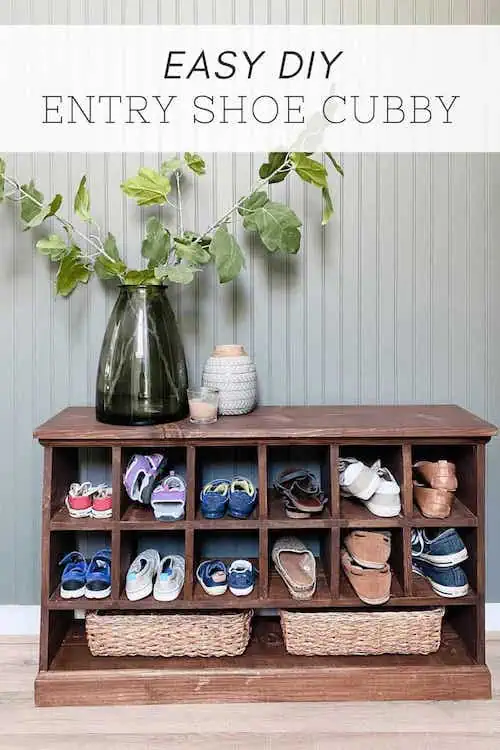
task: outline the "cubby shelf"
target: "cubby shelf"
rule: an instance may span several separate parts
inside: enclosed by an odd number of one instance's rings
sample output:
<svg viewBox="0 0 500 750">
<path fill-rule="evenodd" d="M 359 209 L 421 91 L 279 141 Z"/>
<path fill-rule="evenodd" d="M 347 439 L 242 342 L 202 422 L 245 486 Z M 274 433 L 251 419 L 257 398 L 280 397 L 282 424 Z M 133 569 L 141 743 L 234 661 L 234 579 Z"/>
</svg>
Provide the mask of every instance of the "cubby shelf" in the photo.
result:
<svg viewBox="0 0 500 750">
<path fill-rule="evenodd" d="M 244 417 L 223 419 L 204 428 L 186 422 L 151 427 L 125 428 L 99 424 L 90 408 L 68 408 L 34 432 L 44 447 L 40 669 L 35 692 L 37 705 L 70 704 L 76 670 L 82 670 L 78 704 L 101 702 L 148 702 L 152 700 L 192 700 L 198 671 L 210 666 L 209 682 L 214 691 L 224 683 L 225 700 L 318 700 L 376 698 L 440 698 L 487 697 L 492 687 L 484 658 L 484 467 L 485 445 L 496 429 L 458 407 L 444 406 L 392 407 L 263 407 Z M 393 573 L 390 599 L 382 608 L 446 606 L 442 646 L 437 654 L 426 657 L 297 657 L 285 652 L 273 612 L 280 609 L 311 610 L 331 609 L 370 610 L 358 598 L 340 567 L 340 552 L 344 535 L 355 529 L 392 529 L 393 549 L 390 562 Z M 119 658 L 106 660 L 91 657 L 80 624 L 73 619 L 74 610 L 117 612 L 213 612 L 255 609 L 252 640 L 243 657 L 215 660 Z M 467 597 L 447 600 L 435 594 L 427 581 L 411 572 L 411 528 L 458 528 L 470 553 L 465 568 L 472 587 Z M 141 452 L 167 452 L 170 465 L 187 477 L 186 518 L 176 522 L 156 521 L 150 508 L 128 501 L 121 480 L 130 455 Z M 126 571 L 137 550 L 160 543 L 182 551 L 186 560 L 186 581 L 178 600 L 160 603 L 151 596 L 134 603 L 124 593 Z M 368 462 L 379 459 L 391 469 L 401 487 L 402 511 L 398 517 L 385 519 L 374 516 L 360 502 L 340 496 L 336 459 L 352 454 Z M 105 600 L 63 600 L 59 593 L 60 558 L 77 547 L 82 539 L 86 550 L 109 544 L 112 550 L 112 595 Z M 448 519 L 425 519 L 412 501 L 412 462 L 428 457 L 431 461 L 443 457 L 456 462 L 459 486 L 452 513 Z M 249 475 L 259 488 L 258 507 L 249 519 L 204 519 L 199 508 L 199 487 L 222 472 Z M 208 596 L 196 581 L 196 565 L 204 558 L 226 556 L 223 543 L 234 548 L 234 557 L 253 558 L 259 574 L 253 593 L 249 597 Z M 294 600 L 272 564 L 272 545 L 279 536 L 292 534 L 304 539 L 317 556 L 317 588 L 312 600 Z M 101 469 L 105 461 L 113 489 L 113 516 L 105 520 L 70 518 L 63 501 L 68 487 L 92 465 L 92 450 L 97 451 Z M 319 476 L 328 501 L 322 513 L 309 519 L 289 519 L 272 485 L 281 467 L 305 465 Z M 246 692 L 238 670 L 255 670 L 251 695 Z M 289 680 L 299 685 L 307 678 L 309 686 L 290 698 Z M 99 690 L 87 689 L 86 675 L 99 677 Z M 131 696 L 124 685 L 132 676 L 137 692 Z M 396 696 L 392 687 L 396 665 L 399 689 Z M 195 698 L 205 701 L 209 693 L 204 690 Z M 113 675 L 112 664 L 127 677 Z M 154 680 L 154 696 L 146 686 Z M 272 664 L 272 674 L 260 667 Z"/>
</svg>

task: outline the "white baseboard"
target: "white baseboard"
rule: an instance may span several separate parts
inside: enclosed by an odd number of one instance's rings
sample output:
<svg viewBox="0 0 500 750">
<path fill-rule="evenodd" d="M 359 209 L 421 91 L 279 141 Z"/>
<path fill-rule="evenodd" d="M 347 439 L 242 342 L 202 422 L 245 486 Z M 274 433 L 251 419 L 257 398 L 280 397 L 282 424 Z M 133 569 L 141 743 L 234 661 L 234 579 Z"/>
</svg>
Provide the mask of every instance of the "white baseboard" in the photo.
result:
<svg viewBox="0 0 500 750">
<path fill-rule="evenodd" d="M 40 610 L 39 606 L 23 605 L 0 605 L 0 636 L 12 635 L 29 636 L 33 636 L 38 635 L 39 629 L 39 624 Z M 500 603 L 486 603 L 486 631 L 500 633 Z"/>
</svg>

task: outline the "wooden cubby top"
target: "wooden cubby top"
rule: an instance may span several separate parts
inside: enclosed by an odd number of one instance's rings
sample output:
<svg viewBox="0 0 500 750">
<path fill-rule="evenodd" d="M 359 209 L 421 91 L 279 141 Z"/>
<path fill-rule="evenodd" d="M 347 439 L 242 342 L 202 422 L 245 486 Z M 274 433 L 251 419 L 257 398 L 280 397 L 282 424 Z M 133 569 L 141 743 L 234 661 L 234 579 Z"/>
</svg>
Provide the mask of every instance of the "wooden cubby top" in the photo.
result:
<svg viewBox="0 0 500 750">
<path fill-rule="evenodd" d="M 222 417 L 214 424 L 204 426 L 194 425 L 187 419 L 176 423 L 151 426 L 127 427 L 102 424 L 95 419 L 95 409 L 88 407 L 69 407 L 38 427 L 33 436 L 44 444 L 97 445 L 101 444 L 134 445 L 154 445 L 165 442 L 178 443 L 229 444 L 233 442 L 243 444 L 271 441 L 289 442 L 312 441 L 363 441 L 416 439 L 423 440 L 456 439 L 489 440 L 497 431 L 495 427 L 462 408 L 454 405 L 377 405 L 373 406 L 261 406 L 251 413 L 240 417 Z"/>
</svg>

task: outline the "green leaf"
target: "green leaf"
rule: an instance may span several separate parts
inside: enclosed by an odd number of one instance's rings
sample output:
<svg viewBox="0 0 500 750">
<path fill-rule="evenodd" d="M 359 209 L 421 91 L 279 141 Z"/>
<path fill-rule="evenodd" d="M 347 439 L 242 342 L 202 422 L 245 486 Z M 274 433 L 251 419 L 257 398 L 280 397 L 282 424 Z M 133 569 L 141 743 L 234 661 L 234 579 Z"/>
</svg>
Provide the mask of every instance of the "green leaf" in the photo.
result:
<svg viewBox="0 0 500 750">
<path fill-rule="evenodd" d="M 63 198 L 61 194 L 56 194 L 52 201 L 49 205 L 47 214 L 45 218 L 48 218 L 56 214 L 60 208 L 63 202 Z"/>
<path fill-rule="evenodd" d="M 42 193 L 36 189 L 33 179 L 29 184 L 22 185 L 21 190 L 27 195 L 24 195 L 21 201 L 21 218 L 23 221 L 31 226 L 31 222 L 43 212 L 45 216 L 48 209 L 44 205 L 44 197 Z M 42 220 L 37 223 L 41 223 Z"/>
<path fill-rule="evenodd" d="M 181 168 L 183 163 L 181 159 L 180 159 L 174 157 L 167 160 L 162 163 L 160 169 L 160 173 L 165 176 Z"/>
<path fill-rule="evenodd" d="M 291 165 L 283 166 L 285 164 L 287 156 L 287 152 L 270 152 L 268 155 L 268 162 L 264 162 L 259 169 L 259 174 L 262 179 L 269 179 L 269 183 L 278 183 L 285 180 L 291 169 Z M 278 170 L 279 171 L 271 177 L 270 176 Z"/>
<path fill-rule="evenodd" d="M 228 232 L 226 225 L 223 225 L 216 230 L 210 245 L 210 253 L 214 256 L 220 283 L 226 283 L 237 277 L 241 270 L 245 265 L 245 259 L 242 251 L 233 235 Z"/>
<path fill-rule="evenodd" d="M 4 197 L 5 180 L 4 177 L 6 169 L 6 165 L 4 160 L 0 157 L 0 203 L 3 201 Z"/>
<path fill-rule="evenodd" d="M 146 285 L 157 284 L 159 283 L 156 277 L 153 269 L 147 269 L 143 270 L 129 270 L 125 275 L 123 280 L 125 285 Z"/>
<path fill-rule="evenodd" d="M 156 265 L 164 263 L 167 259 L 170 251 L 171 241 L 169 233 L 157 217 L 150 217 L 147 222 L 146 227 L 146 236 L 142 244 L 142 256 L 146 258 L 150 261 L 150 265 Z"/>
<path fill-rule="evenodd" d="M 333 216 L 334 210 L 330 192 L 328 188 L 322 188 L 323 209 L 322 218 L 322 225 L 326 225 L 329 221 L 332 216 Z"/>
<path fill-rule="evenodd" d="M 244 219 L 243 223 L 245 228 L 258 232 L 263 244 L 272 252 L 279 250 L 290 253 L 295 253 L 299 250 L 301 238 L 299 228 L 302 223 L 295 213 L 287 205 L 270 201 Z"/>
<path fill-rule="evenodd" d="M 155 269 L 155 276 L 160 280 L 167 280 L 173 283 L 177 283 L 185 285 L 191 283 L 194 279 L 194 274 L 200 270 L 197 268 L 188 264 L 179 264 L 175 265 L 164 265 L 160 266 Z"/>
<path fill-rule="evenodd" d="M 65 240 L 58 235 L 53 234 L 41 239 L 36 243 L 36 247 L 39 252 L 50 257 L 50 261 L 58 261 L 69 251 Z"/>
<path fill-rule="evenodd" d="M 90 196 L 86 186 L 86 176 L 84 175 L 81 180 L 74 201 L 74 211 L 84 222 L 91 223 L 92 219 L 90 215 Z"/>
<path fill-rule="evenodd" d="M 329 158 L 337 172 L 343 177 L 344 175 L 344 171 L 342 166 L 334 157 L 331 152 L 325 152 L 328 158 Z"/>
<path fill-rule="evenodd" d="M 187 167 L 191 170 L 198 175 L 203 175 L 206 171 L 206 165 L 204 160 L 199 154 L 195 153 L 185 152 L 184 155 L 184 159 Z"/>
<path fill-rule="evenodd" d="M 119 253 L 115 237 L 110 232 L 103 245 L 106 253 L 109 258 L 100 253 L 95 262 L 94 269 L 99 278 L 103 280 L 114 278 L 122 279 L 125 274 L 127 269 L 125 264 L 122 260 Z"/>
<path fill-rule="evenodd" d="M 191 264 L 206 264 L 211 260 L 211 256 L 206 247 L 203 246 L 202 242 L 192 242 L 188 244 L 182 242 L 174 241 L 176 254 L 179 258 L 188 262 Z"/>
<path fill-rule="evenodd" d="M 87 283 L 90 277 L 91 273 L 89 268 L 82 260 L 79 248 L 74 245 L 68 254 L 65 255 L 60 262 L 56 282 L 56 293 L 67 297 L 76 287 L 80 283 Z"/>
<path fill-rule="evenodd" d="M 253 211 L 265 205 L 269 200 L 267 193 L 263 191 L 255 191 L 248 196 L 240 205 L 238 209 L 240 215 L 245 216 L 249 212 Z"/>
<path fill-rule="evenodd" d="M 292 154 L 292 160 L 294 164 L 295 170 L 302 180 L 321 188 L 328 188 L 328 174 L 326 168 L 319 162 L 311 158 L 304 153 L 300 152 L 296 152 Z"/>
<path fill-rule="evenodd" d="M 136 177 L 130 178 L 121 184 L 121 188 L 126 195 L 136 199 L 138 205 L 143 206 L 160 205 L 164 204 L 171 189 L 170 181 L 167 177 L 154 170 L 147 168 L 140 168 Z"/>
</svg>

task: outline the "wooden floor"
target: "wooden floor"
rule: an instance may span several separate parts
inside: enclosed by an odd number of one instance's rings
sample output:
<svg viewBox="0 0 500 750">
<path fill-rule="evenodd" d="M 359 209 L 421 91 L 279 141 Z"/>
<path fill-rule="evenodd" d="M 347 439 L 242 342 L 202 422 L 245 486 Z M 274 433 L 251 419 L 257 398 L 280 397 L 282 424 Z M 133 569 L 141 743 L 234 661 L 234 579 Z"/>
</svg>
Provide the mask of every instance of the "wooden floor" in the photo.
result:
<svg viewBox="0 0 500 750">
<path fill-rule="evenodd" d="M 500 635 L 488 641 L 488 663 L 493 674 L 494 700 L 489 702 L 431 703 L 248 704 L 224 705 L 222 695 L 220 705 L 176 705 L 172 706 L 34 709 L 32 687 L 36 670 L 37 644 L 32 638 L 0 638 L 0 750 L 174 750 L 178 748 L 212 750 L 319 750 L 337 748 L 341 750 L 458 750 L 500 750 Z"/>
</svg>

